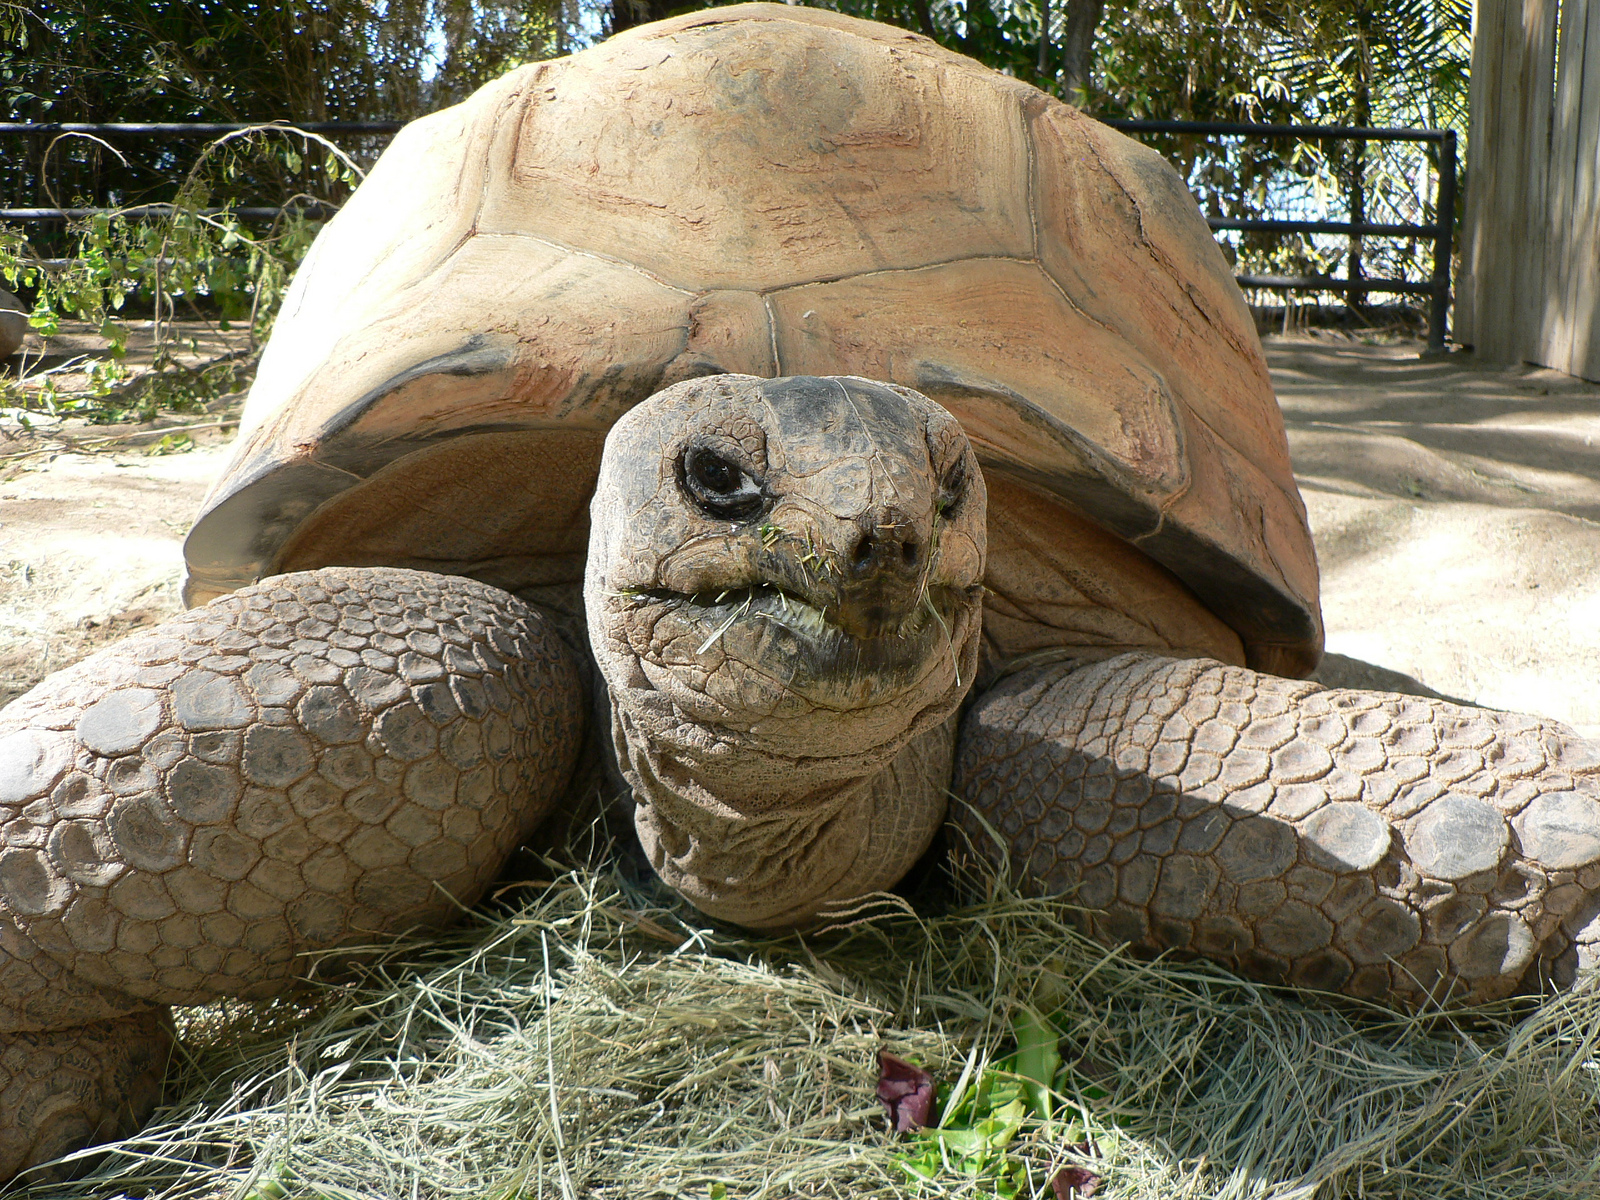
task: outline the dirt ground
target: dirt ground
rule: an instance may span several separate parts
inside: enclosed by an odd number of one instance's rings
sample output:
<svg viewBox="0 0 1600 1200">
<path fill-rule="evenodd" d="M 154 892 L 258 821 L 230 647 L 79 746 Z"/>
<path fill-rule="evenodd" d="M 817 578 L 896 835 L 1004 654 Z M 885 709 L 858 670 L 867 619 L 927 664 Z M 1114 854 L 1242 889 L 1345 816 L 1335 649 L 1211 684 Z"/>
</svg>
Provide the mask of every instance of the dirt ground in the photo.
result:
<svg viewBox="0 0 1600 1200">
<path fill-rule="evenodd" d="M 1317 676 L 1329 683 L 1433 692 L 1463 701 L 1548 715 L 1600 733 L 1600 388 L 1546 370 L 1481 368 L 1467 354 L 1422 360 L 1416 344 L 1366 345 L 1337 336 L 1298 336 L 1266 340 L 1320 557 L 1329 654 Z M 143 445 L 78 445 L 39 452 L 39 433 L 23 435 L 0 414 L 0 703 L 95 647 L 178 610 L 182 535 L 227 454 L 231 432 L 213 420 L 187 434 L 194 447 L 173 453 L 171 431 L 143 427 L 131 432 Z"/>
<path fill-rule="evenodd" d="M 226 457 L 242 396 L 220 397 L 210 411 L 138 424 L 96 425 L 77 417 L 61 418 L 0 407 L 0 705 L 45 675 L 134 630 L 160 621 L 180 609 L 181 541 L 201 499 Z M 83 323 L 68 323 L 46 343 L 30 331 L 21 354 L 5 363 L 4 372 L 32 392 L 49 380 L 61 401 L 70 401 L 89 386 L 84 367 L 105 352 L 106 340 Z M 198 322 L 168 323 L 161 332 L 178 365 L 193 366 L 248 352 L 248 333 L 242 330 L 224 333 Z M 129 322 L 125 361 L 131 382 L 148 370 L 156 347 L 150 322 Z"/>
<path fill-rule="evenodd" d="M 1378 664 L 1448 696 L 1488 706 L 1549 715 L 1600 736 L 1600 387 L 1540 368 L 1482 368 L 1465 354 L 1423 360 L 1414 345 L 1368 346 L 1332 338 L 1268 339 L 1266 345 L 1321 563 L 1328 656 L 1317 676 L 1328 682 L 1397 686 L 1357 664 Z"/>
</svg>

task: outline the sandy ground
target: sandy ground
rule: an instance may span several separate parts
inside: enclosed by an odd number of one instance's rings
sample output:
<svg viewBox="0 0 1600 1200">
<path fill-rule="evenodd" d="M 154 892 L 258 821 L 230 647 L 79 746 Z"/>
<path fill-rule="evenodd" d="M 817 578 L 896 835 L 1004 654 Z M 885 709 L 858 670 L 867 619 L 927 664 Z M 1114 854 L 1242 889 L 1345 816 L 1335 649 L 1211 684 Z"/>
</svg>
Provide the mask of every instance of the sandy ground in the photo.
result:
<svg viewBox="0 0 1600 1200">
<path fill-rule="evenodd" d="M 213 411 L 141 424 L 94 425 L 77 418 L 62 419 L 0 407 L 0 705 L 47 674 L 132 631 L 158 622 L 180 609 L 181 543 L 201 499 L 225 459 L 241 397 L 219 397 Z M 21 354 L 4 363 L 4 371 L 30 391 L 48 379 L 66 401 L 88 385 L 82 368 L 104 352 L 107 341 L 83 323 L 69 322 L 47 343 L 30 331 Z M 162 332 L 179 365 L 194 366 L 248 349 L 247 331 L 221 332 L 197 322 L 169 323 Z M 129 322 L 125 362 L 130 381 L 148 369 L 155 347 L 150 322 Z"/>
<path fill-rule="evenodd" d="M 1600 733 L 1600 388 L 1546 370 L 1479 368 L 1465 355 L 1419 360 L 1415 344 L 1369 346 L 1335 337 L 1268 338 L 1267 346 L 1322 564 L 1329 655 L 1317 676 L 1329 683 L 1427 691 L 1466 701 L 1551 716 Z M 182 535 L 227 452 L 226 432 L 196 430 L 193 450 L 156 455 L 148 445 L 8 458 L 0 442 L 0 703 L 98 645 L 177 611 Z"/>
<path fill-rule="evenodd" d="M 1267 341 L 1294 460 L 1319 553 L 1329 656 L 1317 676 L 1328 682 L 1382 684 L 1383 678 L 1350 663 L 1379 664 L 1452 698 L 1555 717 L 1600 736 L 1600 388 L 1542 368 L 1478 368 L 1469 355 L 1419 360 L 1414 346 L 1372 347 L 1330 339 L 1301 339 Z"/>
<path fill-rule="evenodd" d="M 213 476 L 220 470 L 228 447 L 219 440 L 181 453 L 153 455 L 146 448 L 40 456 L 13 467 L 0 484 L 0 704 L 9 700 L 52 670 L 71 663 L 98 646 L 171 615 L 180 609 L 181 541 Z"/>
</svg>

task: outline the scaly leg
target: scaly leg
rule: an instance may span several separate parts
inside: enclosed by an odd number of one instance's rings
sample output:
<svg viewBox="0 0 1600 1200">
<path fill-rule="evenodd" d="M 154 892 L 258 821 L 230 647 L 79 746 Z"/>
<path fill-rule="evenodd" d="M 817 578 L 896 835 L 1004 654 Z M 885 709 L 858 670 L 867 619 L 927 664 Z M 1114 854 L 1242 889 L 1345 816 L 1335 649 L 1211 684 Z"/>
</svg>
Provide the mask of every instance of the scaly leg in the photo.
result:
<svg viewBox="0 0 1600 1200">
<path fill-rule="evenodd" d="M 476 899 L 507 856 L 563 791 L 581 740 L 584 709 L 577 658 L 540 613 L 500 590 L 461 578 L 381 568 L 332 568 L 269 579 L 107 649 L 48 679 L 0 713 L 0 1043 L 5 1061 L 45 1033 L 107 1020 L 149 1019 L 150 1006 L 273 995 L 327 950 L 412 926 L 442 923 Z"/>
<path fill-rule="evenodd" d="M 0 1179 L 8 1179 L 26 1168 L 49 1161 L 80 1147 L 133 1133 L 159 1102 L 172 1045 L 171 1032 L 165 1014 L 149 1011 L 115 1019 L 51 1031 L 20 1032 L 0 1035 Z"/>
<path fill-rule="evenodd" d="M 977 846 L 992 845 L 975 816 L 989 822 L 1024 875 L 1054 892 L 1073 892 L 1100 940 L 1197 952 L 1253 975 L 1408 1004 L 1434 999 L 1481 1001 L 1506 995 L 1545 975 L 1564 983 L 1595 956 L 1600 910 L 1600 745 L 1553 721 L 1392 694 L 1327 688 L 1209 661 L 1131 654 L 1088 666 L 1053 664 L 1007 676 L 976 701 L 963 720 L 954 788 L 974 809 L 964 820 Z"/>
</svg>

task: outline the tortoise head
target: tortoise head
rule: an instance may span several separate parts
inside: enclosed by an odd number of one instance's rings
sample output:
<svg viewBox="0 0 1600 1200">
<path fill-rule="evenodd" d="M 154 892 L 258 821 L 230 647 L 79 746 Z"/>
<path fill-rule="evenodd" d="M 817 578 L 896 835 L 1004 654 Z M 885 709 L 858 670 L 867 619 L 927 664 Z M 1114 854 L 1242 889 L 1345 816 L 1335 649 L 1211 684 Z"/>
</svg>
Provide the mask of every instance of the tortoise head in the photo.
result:
<svg viewBox="0 0 1600 1200">
<path fill-rule="evenodd" d="M 673 385 L 631 411 L 608 435 L 595 495 L 585 591 L 591 641 L 611 699 L 615 745 L 636 797 L 639 833 L 659 874 L 703 909 L 746 925 L 795 924 L 825 897 L 840 898 L 839 863 L 825 860 L 827 839 L 796 831 L 838 820 L 832 804 L 884 770 L 912 738 L 949 720 L 971 684 L 978 654 L 985 547 L 985 489 L 972 449 L 955 418 L 917 392 L 861 379 L 722 375 Z M 944 816 L 941 798 L 915 820 L 931 832 Z M 887 878 L 856 887 L 851 895 L 892 884 Z"/>
</svg>

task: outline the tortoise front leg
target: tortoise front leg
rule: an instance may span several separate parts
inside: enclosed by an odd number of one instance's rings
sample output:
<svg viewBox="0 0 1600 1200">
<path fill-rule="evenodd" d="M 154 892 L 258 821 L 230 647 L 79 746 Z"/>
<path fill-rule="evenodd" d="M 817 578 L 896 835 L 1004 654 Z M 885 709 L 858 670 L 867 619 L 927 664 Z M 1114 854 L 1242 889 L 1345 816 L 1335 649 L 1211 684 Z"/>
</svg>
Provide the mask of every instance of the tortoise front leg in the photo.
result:
<svg viewBox="0 0 1600 1200">
<path fill-rule="evenodd" d="M 1429 998 L 1476 1002 L 1507 995 L 1543 971 L 1563 983 L 1595 956 L 1600 914 L 1600 745 L 1553 721 L 1394 694 L 1327 688 L 1205 660 L 1130 654 L 1092 665 L 1053 664 L 1009 675 L 976 701 L 963 720 L 954 787 L 973 809 L 964 819 L 977 845 L 992 844 L 974 816 L 990 824 L 1025 875 L 1053 891 L 1072 891 L 1100 940 L 1197 952 L 1259 977 L 1416 1005 Z"/>
<path fill-rule="evenodd" d="M 501 590 L 462 578 L 383 568 L 331 568 L 268 579 L 110 648 L 50 677 L 0 713 L 0 1066 L 19 1054 L 46 1069 L 33 1035 L 134 1018 L 154 1005 L 202 1003 L 223 996 L 262 997 L 280 991 L 323 951 L 406 928 L 445 922 L 477 898 L 507 856 L 563 792 L 579 749 L 584 711 L 578 658 L 542 614 Z"/>
<path fill-rule="evenodd" d="M 172 1047 L 171 1025 L 165 1013 L 151 1010 L 63 1029 L 0 1034 L 0 1180 L 9 1179 L 22 1170 L 60 1157 L 81 1147 L 132 1134 L 158 1104 Z M 33 1181 L 44 1181 L 53 1175 L 36 1173 Z"/>
</svg>

